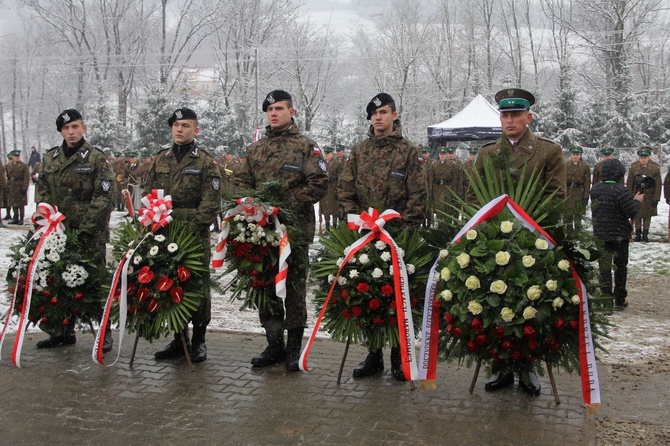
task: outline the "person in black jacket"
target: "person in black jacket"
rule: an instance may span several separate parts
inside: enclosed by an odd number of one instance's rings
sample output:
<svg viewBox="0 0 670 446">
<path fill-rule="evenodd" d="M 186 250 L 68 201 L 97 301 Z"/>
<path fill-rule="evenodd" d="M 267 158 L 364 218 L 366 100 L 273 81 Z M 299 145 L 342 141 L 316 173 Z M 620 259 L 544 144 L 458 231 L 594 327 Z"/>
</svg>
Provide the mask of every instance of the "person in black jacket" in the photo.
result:
<svg viewBox="0 0 670 446">
<path fill-rule="evenodd" d="M 630 221 L 639 212 L 644 195 L 638 192 L 634 195 L 623 185 L 618 182 L 624 177 L 626 170 L 622 163 L 616 159 L 608 159 L 602 166 L 601 182 L 594 184 L 591 190 L 593 229 L 595 237 L 603 243 L 602 255 L 599 261 L 601 292 L 606 295 L 614 295 L 614 303 L 616 308 L 622 310 L 629 305 L 626 301 L 627 293 L 626 286 L 629 249 L 629 241 L 632 228 Z M 614 288 L 612 291 L 612 266 L 614 262 Z"/>
</svg>

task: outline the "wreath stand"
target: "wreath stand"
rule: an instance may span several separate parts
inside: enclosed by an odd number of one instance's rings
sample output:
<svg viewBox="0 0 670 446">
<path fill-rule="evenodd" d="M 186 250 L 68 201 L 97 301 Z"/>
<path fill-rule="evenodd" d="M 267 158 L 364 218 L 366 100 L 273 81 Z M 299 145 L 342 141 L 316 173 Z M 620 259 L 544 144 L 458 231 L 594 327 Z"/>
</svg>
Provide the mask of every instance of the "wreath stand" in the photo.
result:
<svg viewBox="0 0 670 446">
<path fill-rule="evenodd" d="M 551 366 L 548 362 L 545 362 L 547 369 L 547 374 L 549 375 L 552 391 L 556 404 L 560 404 L 560 399 L 559 397 L 555 380 Z M 473 395 L 474 388 L 480 371 L 482 359 L 480 358 L 477 363 L 473 377 L 469 389 L 469 393 Z M 338 383 L 339 385 L 339 378 Z"/>
<path fill-rule="evenodd" d="M 180 332 L 180 337 L 182 344 L 184 352 L 185 357 L 189 368 L 191 372 L 195 372 L 195 368 L 190 358 L 190 354 L 189 354 L 185 339 L 181 331 Z M 139 340 L 139 334 L 136 334 L 129 363 L 129 367 L 132 368 L 134 363 L 134 359 L 136 354 L 136 351 Z"/>
<path fill-rule="evenodd" d="M 341 382 L 341 378 L 348 353 L 349 348 L 350 344 L 351 334 L 349 333 L 346 340 L 345 347 L 338 374 L 336 382 L 339 386 Z M 409 382 L 411 390 L 415 390 L 415 385 L 413 381 L 409 380 Z"/>
</svg>

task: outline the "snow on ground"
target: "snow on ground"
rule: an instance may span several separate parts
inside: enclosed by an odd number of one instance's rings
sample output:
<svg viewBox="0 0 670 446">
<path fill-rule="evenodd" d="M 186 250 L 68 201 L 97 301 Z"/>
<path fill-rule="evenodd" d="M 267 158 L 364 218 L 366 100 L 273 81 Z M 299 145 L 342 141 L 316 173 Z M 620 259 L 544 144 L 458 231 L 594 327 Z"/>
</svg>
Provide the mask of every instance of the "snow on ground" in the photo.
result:
<svg viewBox="0 0 670 446">
<path fill-rule="evenodd" d="M 631 248 L 629 277 L 633 277 L 641 275 L 655 275 L 667 273 L 670 268 L 670 243 L 668 243 L 668 205 L 664 201 L 658 205 L 659 216 L 652 219 L 652 225 L 650 233 L 652 242 L 648 243 L 632 243 Z M 231 302 L 228 296 L 222 296 L 219 292 L 213 291 L 212 319 L 209 328 L 215 330 L 220 330 L 246 332 L 264 332 L 259 324 L 257 315 L 255 311 L 247 310 L 239 311 L 241 301 Z M 9 262 L 9 247 L 15 243 L 28 229 L 28 217 L 23 227 L 11 226 L 0 229 L 0 286 L 3 291 L 7 288 L 5 277 Z M 627 348 L 631 333 L 621 336 L 617 336 L 617 344 L 608 346 L 620 354 L 642 355 L 643 351 L 637 351 L 637 347 L 633 350 Z M 9 293 L 5 291 L 0 299 L 0 316 L 4 318 L 8 305 Z M 124 217 L 124 212 L 113 212 L 110 224 L 111 229 L 117 228 Z M 26 208 L 26 216 L 32 215 L 35 210 L 33 184 L 29 191 L 29 204 Z M 308 295 L 308 325 L 313 327 L 316 311 Z M 10 332 L 16 325 L 16 316 L 9 326 Z M 653 349 L 654 341 L 649 339 L 648 347 Z M 224 277 L 222 282 L 226 283 L 231 277 Z M 637 325 L 642 327 L 644 321 L 640 320 Z M 627 321 L 626 325 L 630 325 L 631 321 Z"/>
</svg>

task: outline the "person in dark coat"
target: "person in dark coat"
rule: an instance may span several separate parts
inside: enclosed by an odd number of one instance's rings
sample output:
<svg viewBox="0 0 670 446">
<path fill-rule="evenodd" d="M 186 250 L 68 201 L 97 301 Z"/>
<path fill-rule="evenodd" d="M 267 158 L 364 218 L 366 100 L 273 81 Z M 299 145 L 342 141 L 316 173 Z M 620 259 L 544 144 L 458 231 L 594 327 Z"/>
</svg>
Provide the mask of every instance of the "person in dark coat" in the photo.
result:
<svg viewBox="0 0 670 446">
<path fill-rule="evenodd" d="M 601 291 L 605 295 L 613 295 L 615 307 L 623 310 L 628 304 L 626 300 L 627 294 L 626 286 L 629 249 L 629 240 L 632 228 L 630 222 L 638 213 L 645 196 L 639 192 L 634 195 L 619 181 L 624 177 L 626 170 L 622 163 L 616 159 L 609 159 L 603 163 L 601 182 L 593 185 L 591 190 L 593 229 L 595 237 L 603 243 L 602 255 L 599 261 Z M 614 289 L 612 289 L 612 264 L 614 264 Z"/>
<path fill-rule="evenodd" d="M 30 180 L 29 168 L 20 158 L 20 151 L 15 150 L 10 153 L 11 157 L 9 162 L 6 167 L 7 179 L 7 187 L 10 191 L 7 195 L 7 205 L 12 207 L 14 217 L 10 224 L 19 225 L 23 225 L 24 221 L 24 213 L 27 202 L 27 192 Z"/>
</svg>

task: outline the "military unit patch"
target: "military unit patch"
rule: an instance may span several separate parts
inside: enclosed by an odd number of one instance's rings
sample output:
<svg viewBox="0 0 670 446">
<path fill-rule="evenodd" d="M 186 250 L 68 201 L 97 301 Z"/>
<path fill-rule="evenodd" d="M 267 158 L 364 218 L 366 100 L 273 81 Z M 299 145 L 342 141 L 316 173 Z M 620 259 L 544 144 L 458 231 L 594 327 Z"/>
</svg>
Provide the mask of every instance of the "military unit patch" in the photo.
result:
<svg viewBox="0 0 670 446">
<path fill-rule="evenodd" d="M 376 105 L 374 106 L 380 107 L 382 102 L 378 97 L 376 97 L 371 101 Z"/>
<path fill-rule="evenodd" d="M 192 168 L 188 169 L 184 169 L 184 174 L 191 175 L 199 175 L 202 171 L 201 169 L 197 169 Z"/>
<path fill-rule="evenodd" d="M 218 178 L 213 178 L 212 181 L 212 187 L 214 191 L 219 191 L 220 187 L 220 179 Z"/>
<path fill-rule="evenodd" d="M 318 163 L 318 167 L 323 171 L 321 172 L 326 172 L 327 170 L 327 163 L 323 160 L 319 160 Z"/>
<path fill-rule="evenodd" d="M 68 113 L 63 113 L 61 116 L 63 120 L 65 123 L 69 122 L 71 118 L 70 117 Z"/>
<path fill-rule="evenodd" d="M 181 110 L 177 110 L 176 112 L 175 110 L 175 115 L 178 120 L 182 119 L 183 118 L 183 114 L 182 114 Z"/>
<path fill-rule="evenodd" d="M 109 192 L 111 187 L 111 181 L 109 180 L 102 180 L 101 183 L 102 190 L 105 192 Z"/>
<path fill-rule="evenodd" d="M 393 170 L 389 173 L 390 178 L 403 179 L 405 178 L 405 171 Z"/>
</svg>

